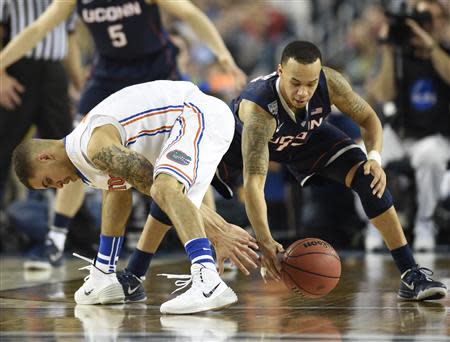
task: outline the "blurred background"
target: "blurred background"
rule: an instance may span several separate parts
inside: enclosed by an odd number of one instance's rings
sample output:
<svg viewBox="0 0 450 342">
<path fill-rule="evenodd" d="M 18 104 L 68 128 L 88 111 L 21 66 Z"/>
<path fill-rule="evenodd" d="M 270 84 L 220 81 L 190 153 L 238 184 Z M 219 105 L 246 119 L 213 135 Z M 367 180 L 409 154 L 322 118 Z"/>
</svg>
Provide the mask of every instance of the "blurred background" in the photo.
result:
<svg viewBox="0 0 450 342">
<path fill-rule="evenodd" d="M 296 39 L 313 41 L 322 50 L 323 64 L 339 71 L 350 81 L 355 91 L 369 102 L 377 112 L 384 126 L 397 132 L 401 142 L 418 141 L 437 134 L 444 137 L 448 143 L 450 129 L 435 122 L 419 135 L 408 136 L 407 132 L 409 101 L 415 97 L 400 95 L 409 91 L 405 83 L 409 70 L 404 70 L 405 61 L 415 48 L 412 35 L 404 24 L 405 18 L 414 18 L 448 54 L 450 46 L 450 0 L 438 1 L 439 9 L 424 18 L 414 11 L 417 1 L 347 0 L 296 0 L 290 1 L 192 0 L 215 24 L 239 67 L 247 74 L 249 79 L 275 71 L 283 48 L 288 42 Z M 330 181 L 301 188 L 281 165 L 271 162 L 266 188 L 270 222 L 274 238 L 284 244 L 302 237 L 319 237 L 331 243 L 335 248 L 374 251 L 384 251 L 381 238 L 372 231 L 354 193 L 340 185 Z M 48 227 L 54 194 L 50 191 L 40 192 L 28 191 L 11 175 L 2 195 L 0 218 L 0 253 L 25 254 L 43 242 Z M 224 73 L 214 56 L 196 37 L 187 25 L 168 16 L 163 16 L 165 26 L 178 50 L 177 62 L 183 77 L 196 83 L 203 91 L 221 98 L 229 104 L 236 95 L 232 79 Z M 395 204 L 409 241 L 418 240 L 417 221 L 417 195 L 419 178 L 410 152 L 390 160 L 384 165 Z M 93 253 L 97 247 L 100 223 L 101 193 L 88 188 L 87 198 L 71 227 L 65 250 Z M 429 219 L 433 227 L 425 233 L 432 243 L 425 246 L 416 246 L 423 251 L 448 251 L 450 243 L 450 179 L 447 162 L 439 177 L 439 194 Z M 148 213 L 149 200 L 135 192 L 133 212 L 127 228 L 126 249 L 133 250 Z M 227 220 L 243 227 L 249 226 L 239 191 L 236 197 L 228 202 L 215 194 L 218 212 Z M 95 52 L 88 32 L 81 21 L 76 20 L 75 32 L 87 78 Z M 390 49 L 397 69 L 393 69 L 397 95 L 389 99 L 380 85 L 383 71 L 385 47 Z M 335 110 L 328 119 L 357 141 L 361 139 L 359 129 L 346 115 Z M 449 84 L 442 76 L 445 98 L 433 99 L 440 104 L 438 115 L 449 118 Z M 174 234 L 167 236 L 162 250 L 180 246 Z M 70 92 L 73 109 L 79 99 L 80 93 L 71 86 Z M 8 22 L 2 22 L 3 46 L 7 43 Z M 429 88 L 418 88 L 416 96 L 426 96 Z M 415 108 L 426 116 L 431 109 L 425 106 Z M 437 73 L 424 68 L 424 79 Z M 388 151 L 395 145 L 385 144 L 384 149 Z M 30 136 L 40 132 L 31 131 Z"/>
</svg>

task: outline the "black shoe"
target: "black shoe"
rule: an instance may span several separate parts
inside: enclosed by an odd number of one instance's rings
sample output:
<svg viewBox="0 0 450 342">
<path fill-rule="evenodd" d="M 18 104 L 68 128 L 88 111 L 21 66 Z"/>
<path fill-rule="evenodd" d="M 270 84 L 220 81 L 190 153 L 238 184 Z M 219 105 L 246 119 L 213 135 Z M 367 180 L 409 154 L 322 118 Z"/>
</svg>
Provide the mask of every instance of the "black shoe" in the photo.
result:
<svg viewBox="0 0 450 342">
<path fill-rule="evenodd" d="M 146 277 L 138 277 L 129 271 L 125 268 L 123 271 L 117 272 L 117 277 L 119 281 L 122 286 L 125 297 L 125 302 L 141 302 L 147 299 L 146 295 L 145 290 L 142 284 Z"/>
<path fill-rule="evenodd" d="M 59 250 L 56 246 L 52 240 L 47 238 L 45 242 L 44 246 L 39 253 L 30 256 L 24 263 L 24 268 L 28 270 L 49 270 L 53 267 L 58 267 L 62 265 L 64 260 L 64 256 L 63 251 Z"/>
<path fill-rule="evenodd" d="M 416 265 L 402 274 L 400 288 L 398 292 L 398 298 L 405 300 L 431 300 L 440 299 L 446 296 L 447 290 L 446 285 L 441 282 L 433 280 L 429 277 L 434 273 L 429 269 Z"/>
</svg>

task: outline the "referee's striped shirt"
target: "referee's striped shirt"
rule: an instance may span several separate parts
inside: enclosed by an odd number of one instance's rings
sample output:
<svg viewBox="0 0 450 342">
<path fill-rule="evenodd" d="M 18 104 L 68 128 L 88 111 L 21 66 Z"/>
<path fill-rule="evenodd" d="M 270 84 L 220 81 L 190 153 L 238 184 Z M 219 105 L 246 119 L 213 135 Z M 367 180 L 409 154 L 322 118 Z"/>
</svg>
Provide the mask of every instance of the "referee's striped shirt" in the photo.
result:
<svg viewBox="0 0 450 342">
<path fill-rule="evenodd" d="M 7 40 L 11 40 L 39 17 L 43 13 L 53 0 L 0 0 L 0 22 L 5 28 L 4 32 L 8 32 L 9 36 Z M 64 59 L 68 50 L 68 33 L 74 32 L 76 14 L 72 14 L 66 22 L 63 22 L 52 31 L 48 33 L 44 39 L 36 45 L 36 47 L 26 54 L 26 57 L 37 60 L 43 60 L 58 61 Z"/>
</svg>

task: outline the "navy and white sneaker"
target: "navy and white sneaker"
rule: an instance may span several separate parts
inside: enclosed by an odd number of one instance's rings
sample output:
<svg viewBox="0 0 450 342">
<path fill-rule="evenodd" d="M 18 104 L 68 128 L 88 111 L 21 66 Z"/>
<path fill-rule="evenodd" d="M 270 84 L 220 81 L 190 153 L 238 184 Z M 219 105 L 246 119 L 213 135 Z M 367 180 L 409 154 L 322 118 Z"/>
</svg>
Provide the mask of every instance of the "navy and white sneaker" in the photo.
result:
<svg viewBox="0 0 450 342">
<path fill-rule="evenodd" d="M 147 298 L 143 284 L 145 277 L 139 277 L 135 275 L 126 268 L 122 271 L 117 272 L 117 277 L 119 282 L 122 286 L 125 298 L 125 302 L 141 302 L 146 300 Z"/>
<path fill-rule="evenodd" d="M 37 253 L 29 257 L 24 263 L 24 268 L 27 270 L 49 270 L 54 267 L 58 267 L 62 265 L 64 260 L 64 255 L 63 251 L 58 249 L 52 240 L 47 238 L 42 249 Z"/>
<path fill-rule="evenodd" d="M 429 278 L 434 273 L 429 269 L 416 265 L 410 269 L 409 269 L 402 274 L 400 288 L 398 292 L 398 297 L 403 300 L 419 301 L 424 300 L 433 300 L 440 299 L 446 296 L 447 292 L 447 286 L 441 282 Z"/>
</svg>

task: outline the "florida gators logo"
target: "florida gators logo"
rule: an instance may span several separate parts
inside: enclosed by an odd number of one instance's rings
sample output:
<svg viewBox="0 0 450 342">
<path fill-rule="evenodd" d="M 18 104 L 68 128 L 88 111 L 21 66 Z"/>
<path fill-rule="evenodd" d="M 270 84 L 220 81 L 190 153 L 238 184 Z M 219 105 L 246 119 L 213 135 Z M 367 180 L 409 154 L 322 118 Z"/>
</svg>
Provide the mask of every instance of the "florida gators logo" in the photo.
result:
<svg viewBox="0 0 450 342">
<path fill-rule="evenodd" d="M 173 161 L 182 165 L 188 165 L 191 161 L 193 159 L 183 152 L 179 150 L 174 150 L 167 153 L 167 158 Z"/>
</svg>

